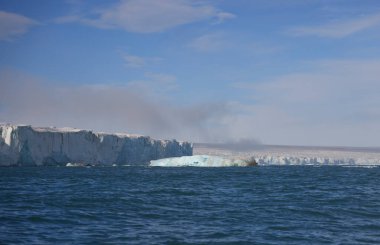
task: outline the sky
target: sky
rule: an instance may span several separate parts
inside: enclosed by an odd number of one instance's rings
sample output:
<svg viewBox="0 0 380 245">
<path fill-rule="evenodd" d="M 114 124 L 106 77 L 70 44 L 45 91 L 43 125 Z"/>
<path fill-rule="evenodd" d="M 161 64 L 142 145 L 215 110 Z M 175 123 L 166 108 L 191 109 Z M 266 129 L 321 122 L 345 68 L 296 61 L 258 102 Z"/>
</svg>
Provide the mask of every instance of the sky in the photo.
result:
<svg viewBox="0 0 380 245">
<path fill-rule="evenodd" d="M 125 132 L 152 136 L 156 138 L 173 139 L 212 143 L 239 142 L 286 145 L 380 147 L 380 1 L 376 0 L 127 0 L 11 0 L 0 0 L 0 122 L 38 126 L 73 127 L 108 132 Z"/>
</svg>

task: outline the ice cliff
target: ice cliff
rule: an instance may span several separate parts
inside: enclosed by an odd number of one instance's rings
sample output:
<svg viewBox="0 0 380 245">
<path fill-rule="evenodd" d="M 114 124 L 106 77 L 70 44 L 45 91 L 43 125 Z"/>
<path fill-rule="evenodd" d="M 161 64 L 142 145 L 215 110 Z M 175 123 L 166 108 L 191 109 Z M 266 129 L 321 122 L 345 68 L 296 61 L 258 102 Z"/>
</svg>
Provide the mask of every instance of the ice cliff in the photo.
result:
<svg viewBox="0 0 380 245">
<path fill-rule="evenodd" d="M 125 134 L 117 134 L 95 133 L 91 131 L 68 128 L 43 128 L 28 126 L 18 126 L 6 124 L 7 125 L 0 125 L 0 165 L 4 166 L 15 165 L 65 165 L 70 162 L 91 164 L 96 165 L 137 165 L 148 164 L 150 160 L 173 157 L 192 155 L 192 145 L 187 142 L 179 142 L 175 140 L 154 140 L 149 137 Z"/>
</svg>

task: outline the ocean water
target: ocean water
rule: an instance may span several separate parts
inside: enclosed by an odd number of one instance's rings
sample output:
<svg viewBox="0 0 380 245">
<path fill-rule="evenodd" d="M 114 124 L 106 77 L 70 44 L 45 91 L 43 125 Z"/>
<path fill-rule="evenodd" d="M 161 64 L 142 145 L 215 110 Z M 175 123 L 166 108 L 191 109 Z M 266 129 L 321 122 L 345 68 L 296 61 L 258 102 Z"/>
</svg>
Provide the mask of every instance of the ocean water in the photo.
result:
<svg viewBox="0 0 380 245">
<path fill-rule="evenodd" d="M 347 167 L 335 166 L 318 167 L 308 166 L 260 166 L 248 168 L 237 167 L 223 168 L 102 167 L 82 168 L 48 167 L 0 168 L 0 244 L 168 244 L 380 244 L 380 168 Z"/>
</svg>

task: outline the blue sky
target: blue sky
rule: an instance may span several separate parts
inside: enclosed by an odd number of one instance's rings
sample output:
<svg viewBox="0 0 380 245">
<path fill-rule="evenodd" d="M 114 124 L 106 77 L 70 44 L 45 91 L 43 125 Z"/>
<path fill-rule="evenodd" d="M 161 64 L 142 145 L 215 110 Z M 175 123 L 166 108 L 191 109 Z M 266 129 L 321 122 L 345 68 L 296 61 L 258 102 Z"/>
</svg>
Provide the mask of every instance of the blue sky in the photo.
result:
<svg viewBox="0 0 380 245">
<path fill-rule="evenodd" d="M 67 126 L 111 132 L 119 131 L 150 135 L 159 138 L 174 138 L 199 142 L 218 142 L 246 140 L 258 141 L 267 144 L 365 146 L 380 146 L 380 2 L 376 0 L 238 0 L 234 1 L 226 0 L 144 0 L 98 1 L 0 0 L 0 122 L 20 123 L 42 126 Z"/>
</svg>

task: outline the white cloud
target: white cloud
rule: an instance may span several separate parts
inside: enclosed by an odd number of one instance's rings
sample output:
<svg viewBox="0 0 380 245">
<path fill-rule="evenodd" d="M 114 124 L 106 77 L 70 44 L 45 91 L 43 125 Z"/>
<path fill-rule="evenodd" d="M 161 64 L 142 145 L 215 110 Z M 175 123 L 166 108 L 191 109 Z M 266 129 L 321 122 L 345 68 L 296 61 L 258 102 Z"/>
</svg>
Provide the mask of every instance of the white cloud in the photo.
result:
<svg viewBox="0 0 380 245">
<path fill-rule="evenodd" d="M 128 54 L 124 54 L 123 57 L 125 64 L 128 68 L 141 68 L 151 64 L 159 63 L 162 59 L 158 57 L 146 57 Z"/>
<path fill-rule="evenodd" d="M 235 18 L 236 16 L 233 14 L 226 12 L 218 12 L 216 16 L 218 19 L 216 23 L 217 24 L 223 23 L 224 21 Z"/>
<path fill-rule="evenodd" d="M 217 18 L 220 22 L 233 17 L 233 15 L 225 12 L 220 11 L 211 5 L 199 2 L 184 0 L 124 0 L 109 8 L 98 10 L 92 13 L 90 17 L 77 15 L 61 17 L 56 20 L 59 23 L 72 22 L 76 22 L 104 29 L 122 29 L 131 32 L 145 33 L 160 32 L 182 25 L 190 23 L 213 18 Z"/>
<path fill-rule="evenodd" d="M 290 29 L 289 31 L 292 35 L 299 36 L 313 36 L 333 38 L 343 38 L 371 28 L 380 27 L 380 14 L 374 14 L 363 17 L 344 21 L 338 21 L 319 26 L 310 26 L 298 27 Z"/>
<path fill-rule="evenodd" d="M 129 54 L 125 55 L 124 56 L 125 63 L 127 67 L 137 68 L 142 67 L 146 65 L 146 62 L 144 58 L 139 56 L 131 55 L 127 55 Z"/>
<path fill-rule="evenodd" d="M 38 22 L 24 16 L 13 13 L 6 12 L 4 11 L 0 11 L 0 40 L 4 40 L 9 41 L 22 35 L 28 31 L 31 27 L 37 24 L 38 24 Z"/>
<path fill-rule="evenodd" d="M 157 83 L 162 84 L 168 84 L 166 85 L 174 86 L 172 85 L 177 83 L 176 82 L 177 78 L 174 76 L 169 74 L 159 73 L 154 73 L 150 72 L 145 74 L 145 76 L 149 79 L 154 81 Z M 174 85 L 176 86 L 178 85 Z"/>
</svg>

